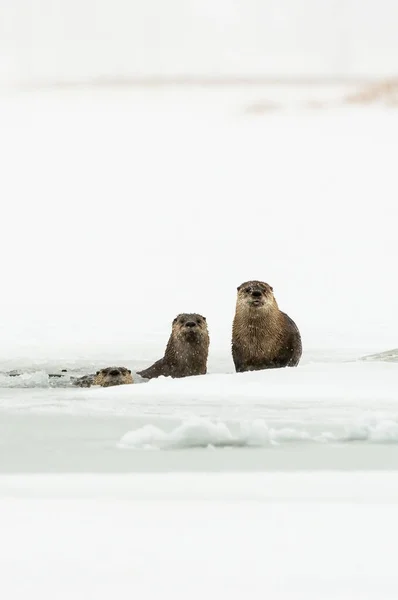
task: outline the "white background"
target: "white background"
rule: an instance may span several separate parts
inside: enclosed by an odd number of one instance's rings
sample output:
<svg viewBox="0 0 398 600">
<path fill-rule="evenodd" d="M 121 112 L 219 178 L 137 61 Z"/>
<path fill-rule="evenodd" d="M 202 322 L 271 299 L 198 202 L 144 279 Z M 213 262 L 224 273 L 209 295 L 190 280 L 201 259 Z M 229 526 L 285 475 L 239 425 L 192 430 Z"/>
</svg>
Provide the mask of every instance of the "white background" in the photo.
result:
<svg viewBox="0 0 398 600">
<path fill-rule="evenodd" d="M 147 0 L 143 2 L 127 0 L 3 0 L 0 4 L 0 82 L 64 81 L 97 78 L 127 78 L 141 76 L 249 76 L 282 77 L 318 76 L 329 77 L 368 77 L 394 75 L 397 69 L 398 43 L 397 29 L 398 6 L 395 0 L 171 0 Z"/>
</svg>

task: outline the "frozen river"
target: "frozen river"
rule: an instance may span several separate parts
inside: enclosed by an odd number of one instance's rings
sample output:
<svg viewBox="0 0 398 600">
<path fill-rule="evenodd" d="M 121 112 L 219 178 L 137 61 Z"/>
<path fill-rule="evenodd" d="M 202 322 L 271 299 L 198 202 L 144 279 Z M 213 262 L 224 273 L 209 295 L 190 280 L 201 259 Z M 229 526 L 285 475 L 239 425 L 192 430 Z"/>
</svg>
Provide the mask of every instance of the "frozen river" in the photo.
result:
<svg viewBox="0 0 398 600">
<path fill-rule="evenodd" d="M 398 469 L 398 364 L 378 361 L 338 360 L 339 354 L 330 353 L 328 362 L 324 355 L 306 360 L 296 369 L 284 369 L 243 374 L 211 372 L 207 375 L 176 380 L 162 378 L 148 382 L 113 388 L 76 388 L 68 385 L 69 374 L 63 379 L 49 378 L 44 369 L 17 377 L 3 376 L 0 390 L 0 472 L 108 472 L 217 471 L 252 471 L 341 469 L 346 470 Z"/>
</svg>

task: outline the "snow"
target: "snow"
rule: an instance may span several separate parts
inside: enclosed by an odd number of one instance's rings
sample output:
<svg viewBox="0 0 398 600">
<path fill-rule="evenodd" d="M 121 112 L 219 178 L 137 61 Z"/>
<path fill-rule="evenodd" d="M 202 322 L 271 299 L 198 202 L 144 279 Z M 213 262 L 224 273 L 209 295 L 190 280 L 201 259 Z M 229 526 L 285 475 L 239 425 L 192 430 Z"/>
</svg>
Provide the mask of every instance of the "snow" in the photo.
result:
<svg viewBox="0 0 398 600">
<path fill-rule="evenodd" d="M 330 432 L 325 432 L 312 436 L 307 432 L 292 428 L 283 428 L 277 429 L 269 428 L 264 420 L 259 419 L 254 421 L 241 423 L 238 433 L 235 437 L 226 424 L 221 422 L 215 423 L 208 420 L 195 418 L 187 421 L 170 432 L 166 432 L 152 425 L 147 425 L 137 430 L 129 432 L 122 437 L 119 443 L 120 448 L 131 448 L 156 449 L 202 447 L 259 447 L 286 442 L 313 441 L 322 443 L 335 441 L 346 442 L 353 440 L 368 440 L 372 442 L 398 442 L 398 421 L 386 419 L 377 420 L 373 417 L 369 417 L 348 428 L 347 433 L 339 438 Z"/>
<path fill-rule="evenodd" d="M 16 377 L 7 377 L 14 387 L 0 387 L 0 472 L 64 471 L 103 471 L 107 472 L 180 470 L 254 470 L 337 468 L 341 469 L 396 468 L 398 464 L 398 366 L 392 362 L 344 361 L 336 362 L 309 362 L 297 368 L 247 373 L 217 373 L 180 379 L 163 378 L 114 388 L 49 387 L 53 379 L 47 379 L 43 388 L 35 373 L 31 375 L 31 387 L 24 387 L 28 380 L 23 379 L 19 387 L 15 387 Z M 147 450 L 160 450 L 162 456 L 155 456 Z"/>
<path fill-rule="evenodd" d="M 266 596 L 277 599 L 396 599 L 398 591 L 395 544 L 398 532 L 398 405 L 396 239 L 396 169 L 398 112 L 384 107 L 348 107 L 338 100 L 345 91 L 253 86 L 249 88 L 96 89 L 9 93 L 0 97 L 0 141 L 2 216 L 2 310 L 0 314 L 0 540 L 1 584 L 7 598 L 107 598 L 128 593 L 146 600 L 170 593 L 175 598 Z M 237 284 L 254 277 L 272 283 L 280 307 L 295 319 L 302 333 L 304 352 L 299 368 L 235 374 L 229 349 Z M 145 382 L 134 373 L 162 356 L 174 316 L 182 310 L 206 315 L 211 337 L 207 375 L 176 380 L 165 378 Z M 136 383 L 116 388 L 74 388 L 69 378 L 114 363 L 132 368 Z M 254 114 L 250 108 L 271 100 L 277 109 Z M 309 102 L 330 98 L 330 106 L 311 111 Z M 62 379 L 49 376 L 68 369 Z"/>
<path fill-rule="evenodd" d="M 398 531 L 397 492 L 397 474 L 368 473 L 362 475 L 353 473 L 214 475 L 205 474 L 104 476 L 83 475 L 0 477 L 0 505 L 2 588 L 10 600 L 31 596 L 43 598 L 80 599 L 130 595 L 150 600 L 170 593 L 176 599 L 190 597 L 194 599 L 267 595 L 275 599 L 394 599 L 398 590 L 395 550 Z"/>
<path fill-rule="evenodd" d="M 0 5 L 0 15 L 2 52 L 0 56 L 0 81 L 35 82 L 76 82 L 106 79 L 123 83 L 131 78 L 146 77 L 151 82 L 157 78 L 294 77 L 377 77 L 396 74 L 397 39 L 395 26 L 398 16 L 395 0 L 367 0 L 364 4 L 354 0 L 335 1 L 298 0 L 236 0 L 232 1 L 220 0 L 171 0 L 166 4 L 158 0 L 148 0 L 144 3 L 115 0 L 111 4 L 105 1 L 85 0 L 84 4 L 78 0 L 45 0 L 32 4 L 24 0 L 3 0 Z"/>
</svg>

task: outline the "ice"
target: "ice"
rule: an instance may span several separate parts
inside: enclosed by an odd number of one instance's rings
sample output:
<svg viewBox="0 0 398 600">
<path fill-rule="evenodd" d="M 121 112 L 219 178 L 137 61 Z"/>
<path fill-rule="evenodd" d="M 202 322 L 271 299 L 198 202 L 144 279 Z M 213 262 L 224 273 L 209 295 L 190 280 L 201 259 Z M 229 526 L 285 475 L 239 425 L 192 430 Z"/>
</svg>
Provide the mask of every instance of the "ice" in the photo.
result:
<svg viewBox="0 0 398 600">
<path fill-rule="evenodd" d="M 24 372 L 16 376 L 10 376 L 6 374 L 0 374 L 0 387 L 9 388 L 44 388 L 49 387 L 50 383 L 50 379 L 48 375 L 45 371 L 37 371 L 32 373 Z"/>
<path fill-rule="evenodd" d="M 384 361 L 310 362 L 297 368 L 245 373 L 216 373 L 179 379 L 161 378 L 147 382 L 111 388 L 39 387 L 0 388 L 0 470 L 90 470 L 201 469 L 274 469 L 283 464 L 284 468 L 318 468 L 326 464 L 334 468 L 363 468 L 369 463 L 378 468 L 398 466 L 397 424 L 398 420 L 398 366 Z M 219 454 L 229 447 L 236 456 L 228 461 Z M 214 448 L 215 459 L 211 461 L 204 455 L 203 448 Z M 142 452 L 149 449 L 168 450 L 157 457 Z M 29 447 L 29 454 L 20 450 Z"/>
<path fill-rule="evenodd" d="M 392 419 L 387 416 L 381 417 L 377 414 L 371 414 L 365 413 L 353 426 L 347 428 L 347 440 L 360 440 L 378 443 L 398 443 L 398 415 L 396 419 Z"/>
<path fill-rule="evenodd" d="M 330 431 L 324 431 L 315 434 L 303 429 L 289 427 L 275 428 L 269 427 L 264 420 L 258 419 L 252 422 L 233 423 L 230 427 L 224 422 L 214 422 L 204 419 L 193 418 L 185 421 L 170 432 L 161 429 L 152 425 L 146 425 L 141 428 L 126 433 L 119 441 L 118 447 L 128 449 L 175 449 L 211 447 L 216 448 L 239 447 L 266 447 L 272 444 L 294 443 L 301 442 L 336 443 L 356 441 L 368 441 L 374 443 L 398 443 L 398 420 L 385 419 L 375 420 L 373 425 L 364 425 L 361 419 L 346 427 L 346 434 L 337 434 Z"/>
<path fill-rule="evenodd" d="M 120 448 L 168 449 L 204 447 L 222 448 L 227 447 L 257 447 L 266 446 L 277 441 L 294 441 L 311 439 L 308 433 L 288 428 L 282 428 L 278 430 L 268 428 L 264 420 L 256 420 L 252 422 L 244 422 L 240 424 L 238 432 L 235 436 L 224 422 L 214 422 L 204 419 L 193 418 L 184 422 L 180 426 L 168 433 L 156 427 L 149 425 L 137 430 L 126 433 L 121 439 L 118 444 Z"/>
<path fill-rule="evenodd" d="M 398 362 L 398 349 L 393 349 L 383 352 L 377 353 L 372 355 L 364 356 L 362 359 L 364 360 L 377 361 Z"/>
<path fill-rule="evenodd" d="M 222 423 L 213 423 L 209 421 L 198 419 L 192 419 L 178 427 L 168 434 L 158 428 L 149 425 L 135 431 L 129 432 L 122 437 L 119 443 L 120 448 L 149 448 L 153 447 L 162 448 L 180 448 L 241 445 L 238 439 L 234 440 L 227 426 Z"/>
</svg>

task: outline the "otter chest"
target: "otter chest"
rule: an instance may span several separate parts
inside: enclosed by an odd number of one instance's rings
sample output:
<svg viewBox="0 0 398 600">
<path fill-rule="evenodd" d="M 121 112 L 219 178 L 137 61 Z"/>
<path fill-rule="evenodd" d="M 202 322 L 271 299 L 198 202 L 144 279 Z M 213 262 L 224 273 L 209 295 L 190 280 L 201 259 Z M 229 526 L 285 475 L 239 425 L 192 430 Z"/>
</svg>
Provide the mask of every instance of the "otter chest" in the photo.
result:
<svg viewBox="0 0 398 600">
<path fill-rule="evenodd" d="M 266 328 L 263 323 L 252 322 L 247 325 L 245 335 L 242 341 L 244 347 L 247 354 L 248 359 L 252 359 L 254 361 L 260 357 L 272 360 L 278 349 L 278 338 L 272 330 L 271 331 Z"/>
</svg>

